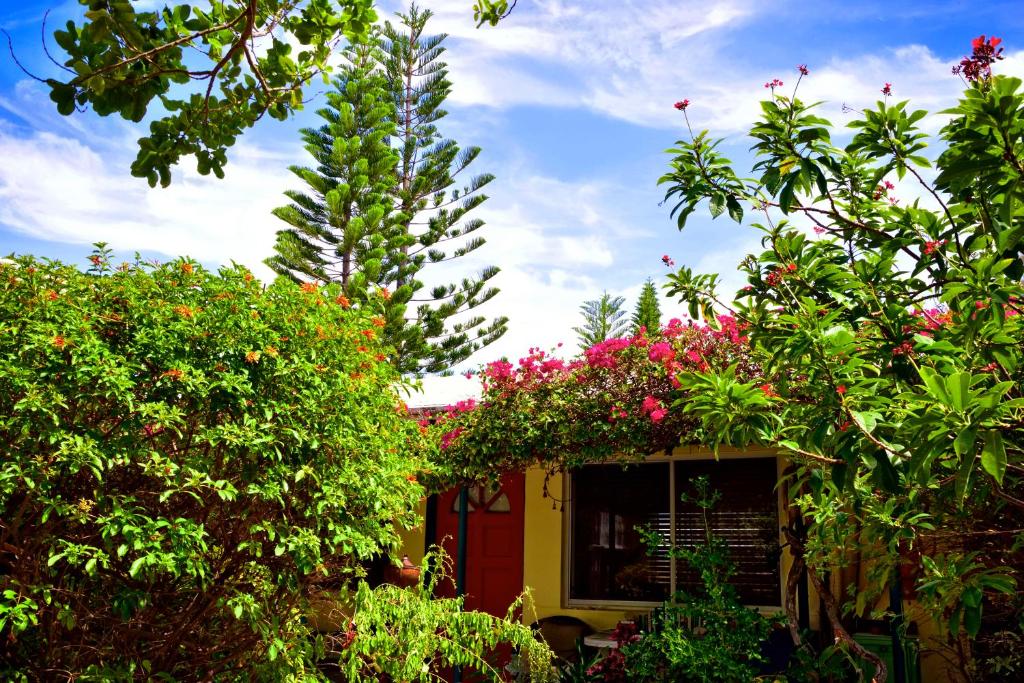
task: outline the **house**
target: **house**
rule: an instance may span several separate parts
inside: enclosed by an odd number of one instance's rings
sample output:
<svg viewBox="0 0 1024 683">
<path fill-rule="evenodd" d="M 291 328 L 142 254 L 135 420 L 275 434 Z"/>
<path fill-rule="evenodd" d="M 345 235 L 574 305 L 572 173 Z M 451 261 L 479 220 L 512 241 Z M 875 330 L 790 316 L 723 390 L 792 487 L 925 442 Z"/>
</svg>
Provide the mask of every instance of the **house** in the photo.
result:
<svg viewBox="0 0 1024 683">
<path fill-rule="evenodd" d="M 717 460 L 709 449 L 679 446 L 669 454 L 656 454 L 637 464 L 593 463 L 567 474 L 537 468 L 504 476 L 498 486 L 473 486 L 467 492 L 466 576 L 465 583 L 466 607 L 502 615 L 525 588 L 533 598 L 521 617 L 525 623 L 560 614 L 579 618 L 596 630 L 610 629 L 622 620 L 646 614 L 678 590 L 699 581 L 681 562 L 672 562 L 662 550 L 649 557 L 637 528 L 654 529 L 669 543 L 688 544 L 705 538 L 705 520 L 699 508 L 681 497 L 692 492 L 691 479 L 704 475 L 721 496 L 707 519 L 714 533 L 727 541 L 738 570 L 733 580 L 744 603 L 769 614 L 783 612 L 786 580 L 792 561 L 782 529 L 787 523 L 785 491 L 775 485 L 789 465 L 785 458 L 769 451 L 721 450 Z M 405 551 L 418 565 L 427 546 L 441 541 L 451 558 L 456 558 L 460 501 L 458 489 L 428 498 L 422 505 L 423 526 L 403 532 Z M 425 398 L 409 401 L 411 409 L 438 407 L 473 397 L 477 384 L 460 378 L 430 379 Z M 825 622 L 817 595 L 805 580 L 798 590 L 797 609 L 801 626 L 818 631 Z M 853 581 L 863 586 L 870 579 L 856 561 L 849 569 L 832 576 L 834 590 Z M 923 681 L 951 680 L 940 657 L 923 658 Z M 914 625 L 924 639 L 935 634 L 937 627 L 923 621 Z M 909 620 L 915 618 L 913 601 L 905 601 Z M 449 581 L 443 593 L 453 595 L 456 587 Z"/>
</svg>

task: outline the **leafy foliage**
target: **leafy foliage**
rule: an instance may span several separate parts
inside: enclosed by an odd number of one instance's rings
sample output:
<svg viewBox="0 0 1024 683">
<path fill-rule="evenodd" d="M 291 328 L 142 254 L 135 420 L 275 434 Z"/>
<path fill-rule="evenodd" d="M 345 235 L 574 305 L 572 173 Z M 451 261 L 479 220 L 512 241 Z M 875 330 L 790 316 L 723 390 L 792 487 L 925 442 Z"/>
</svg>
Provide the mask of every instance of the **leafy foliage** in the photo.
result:
<svg viewBox="0 0 1024 683">
<path fill-rule="evenodd" d="M 683 499 L 694 503 L 704 515 L 705 535 L 703 541 L 692 547 L 677 546 L 670 549 L 669 555 L 684 561 L 700 575 L 701 587 L 693 592 L 680 591 L 660 610 L 658 627 L 622 648 L 629 680 L 657 681 L 734 682 L 755 680 L 763 660 L 762 648 L 774 621 L 743 605 L 729 579 L 735 571 L 725 542 L 711 532 L 707 516 L 721 495 L 711 490 L 706 477 L 693 480 L 695 495 L 683 494 Z M 657 532 L 646 531 L 645 542 L 650 553 L 655 553 L 664 541 Z"/>
<path fill-rule="evenodd" d="M 196 156 L 199 173 L 223 176 L 229 146 L 266 115 L 282 121 L 303 106 L 307 86 L 331 71 L 330 57 L 343 42 L 362 40 L 377 18 L 372 0 L 313 0 L 301 3 L 278 0 L 235 0 L 231 2 L 170 2 L 158 11 L 137 11 L 132 0 L 78 1 L 85 10 L 82 22 L 69 21 L 52 35 L 65 54 L 63 62 L 54 62 L 65 75 L 43 79 L 59 112 L 67 116 L 87 106 L 103 117 L 114 114 L 137 123 L 157 108 L 161 111 L 139 142 L 139 153 L 131 168 L 132 175 L 146 178 L 151 186 L 170 184 L 171 168 L 184 156 Z M 480 0 L 472 6 L 478 24 L 496 24 L 510 13 L 516 2 Z"/>
<path fill-rule="evenodd" d="M 156 100 L 164 112 L 150 124 L 149 135 L 139 139 L 139 153 L 131 168 L 133 175 L 146 178 L 151 186 L 170 184 L 170 169 L 182 156 L 195 155 L 200 173 L 222 176 L 227 150 L 242 133 L 266 115 L 282 120 L 302 106 L 304 90 L 315 77 L 329 71 L 328 60 L 341 41 L 364 34 L 376 19 L 372 0 L 313 1 L 301 4 L 276 0 L 171 4 L 158 11 L 137 11 L 131 0 L 78 1 L 86 10 L 81 24 L 71 21 L 53 37 L 66 54 L 63 77 L 46 79 L 59 112 L 67 116 L 88 105 L 101 116 L 116 114 L 135 123 L 144 119 Z"/>
<path fill-rule="evenodd" d="M 581 349 L 585 349 L 609 339 L 622 337 L 626 334 L 629 322 L 622 307 L 625 302 L 624 297 L 619 296 L 613 297 L 607 292 L 603 292 L 599 299 L 589 300 L 580 305 L 580 309 L 584 322 L 582 326 L 573 328 L 579 337 Z"/>
<path fill-rule="evenodd" d="M 331 649 L 337 657 L 337 666 L 349 681 L 383 681 L 424 682 L 437 680 L 446 667 L 458 666 L 473 672 L 473 680 L 503 681 L 503 675 L 487 658 L 500 642 L 517 647 L 532 683 L 554 683 L 558 678 L 551 665 L 552 652 L 530 629 L 519 622 L 515 615 L 522 607 L 522 598 L 511 605 L 504 619 L 483 612 L 463 611 L 463 598 L 433 598 L 435 586 L 447 577 L 444 554 L 429 553 L 424 561 L 435 569 L 426 580 L 422 574 L 418 584 L 408 590 L 385 584 L 373 589 L 361 582 L 353 597 L 353 618 L 348 629 L 331 640 Z"/>
<path fill-rule="evenodd" d="M 799 467 L 788 488 L 808 523 L 806 535 L 788 529 L 798 572 L 805 563 L 841 641 L 855 650 L 840 622 L 841 608 L 865 615 L 908 562 L 924 566 L 917 584 L 932 617 L 944 621 L 966 674 L 970 653 L 956 644 L 982 632 L 983 605 L 1015 590 L 1021 577 L 1019 516 L 1024 508 L 1024 443 L 1022 439 L 1022 264 L 1024 152 L 1024 97 L 1019 80 L 981 73 L 969 86 L 937 139 L 944 150 L 934 162 L 924 155 L 929 138 L 918 126 L 926 114 L 885 98 L 852 123 L 853 138 L 844 148 L 834 146 L 829 124 L 795 96 L 774 92 L 752 132 L 759 179 L 740 181 L 703 132 L 675 148 L 667 197 L 682 197 L 680 224 L 706 198 L 714 216 L 733 198 L 760 213 L 764 250 L 740 263 L 748 282 L 733 305 L 718 295 L 714 278 L 682 269 L 671 278 L 670 289 L 698 312 L 725 305 L 748 330 L 753 355 L 769 383 L 761 386 L 716 369 L 679 376 L 689 399 L 678 407 L 699 420 L 712 443 L 757 444 L 790 453 Z M 819 578 L 850 563 L 849 548 L 857 548 L 871 583 L 837 598 Z M 923 198 L 900 200 L 903 192 Z"/>
<path fill-rule="evenodd" d="M 397 526 L 416 523 L 416 505 L 423 491 L 415 476 L 430 453 L 430 443 L 406 417 L 395 393 L 400 377 L 379 359 L 378 329 L 370 309 L 350 312 L 335 302 L 339 287 L 299 286 L 282 280 L 266 289 L 240 266 L 212 273 L 185 259 L 154 267 L 140 262 L 111 269 L 106 251 L 97 251 L 90 272 L 22 256 L 0 265 L 0 520 L 0 632 L 6 644 L 0 662 L 5 678 L 21 673 L 46 680 L 69 674 L 104 680 L 154 677 L 265 680 L 313 679 L 325 643 L 306 624 L 309 597 L 327 582 L 349 582 L 359 574 L 358 562 L 398 545 Z"/>
</svg>

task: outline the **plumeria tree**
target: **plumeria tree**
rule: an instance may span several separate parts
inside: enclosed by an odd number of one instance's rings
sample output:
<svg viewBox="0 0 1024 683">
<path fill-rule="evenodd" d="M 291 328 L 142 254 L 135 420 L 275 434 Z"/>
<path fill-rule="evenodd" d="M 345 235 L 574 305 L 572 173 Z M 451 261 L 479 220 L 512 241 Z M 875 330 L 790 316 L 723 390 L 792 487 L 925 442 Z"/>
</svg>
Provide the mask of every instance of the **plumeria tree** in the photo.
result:
<svg viewBox="0 0 1024 683">
<path fill-rule="evenodd" d="M 915 591 L 919 607 L 945 629 L 948 655 L 967 679 L 988 680 L 1011 669 L 1019 636 L 1024 458 L 1022 368 L 1024 189 L 1024 96 L 1020 80 L 993 75 L 991 66 L 1002 57 L 998 39 L 981 36 L 956 70 L 968 86 L 935 141 L 941 153 L 926 155 L 928 136 L 917 127 L 926 114 L 892 99 L 893 84 L 881 86 L 882 99 L 852 121 L 847 145 L 834 143 L 832 125 L 796 96 L 808 69 L 800 65 L 794 89 L 784 92 L 781 79 L 770 80 L 762 118 L 751 130 L 757 159 L 750 179 L 735 172 L 707 131 L 693 132 L 688 125 L 689 100 L 677 102 L 689 133 L 673 150 L 672 169 L 662 179 L 680 226 L 705 202 L 714 217 L 726 213 L 738 223 L 753 213 L 765 250 L 741 261 L 749 283 L 734 296 L 718 292 L 718 277 L 681 268 L 670 276 L 669 291 L 687 303 L 691 317 L 707 324 L 670 323 L 653 338 L 615 338 L 593 345 L 569 363 L 534 349 L 516 365 L 500 360 L 483 368 L 483 401 L 454 407 L 439 422 L 453 480 L 481 477 L 486 467 L 515 469 L 540 463 L 554 470 L 612 457 L 639 457 L 681 443 L 777 448 L 794 463 L 782 484 L 788 502 L 785 530 L 793 560 L 786 582 L 786 608 L 794 641 L 804 646 L 795 608 L 797 585 L 805 574 L 823 601 L 826 622 L 841 647 L 871 663 L 876 682 L 889 676 L 883 662 L 852 639 L 849 616 L 889 616 L 900 629 L 901 589 Z M 869 581 L 848 586 L 839 578 L 861 571 Z M 1012 647 L 1000 653 L 991 648 L 1000 638 Z"/>
<path fill-rule="evenodd" d="M 934 140 L 918 127 L 927 114 L 893 98 L 893 85 L 885 83 L 881 99 L 849 124 L 851 137 L 844 146 L 834 141 L 832 125 L 798 97 L 800 83 L 810 72 L 800 65 L 795 88 L 786 92 L 776 78 L 751 133 L 756 160 L 753 179 L 737 175 L 708 132 L 689 129 L 688 100 L 678 102 L 688 133 L 674 148 L 671 171 L 662 178 L 680 227 L 705 201 L 713 217 L 726 212 L 739 223 L 751 211 L 765 250 L 741 261 L 748 283 L 735 297 L 718 292 L 716 276 L 681 268 L 670 278 L 670 291 L 688 303 L 692 314 L 725 309 L 747 329 L 752 353 L 764 374 L 761 397 L 750 393 L 755 381 L 716 368 L 679 375 L 685 395 L 673 408 L 698 421 L 708 443 L 772 446 L 790 455 L 797 466 L 787 484 L 796 505 L 787 528 L 796 573 L 804 570 L 822 597 L 836 637 L 857 649 L 844 628 L 843 610 L 865 615 L 886 604 L 882 594 L 905 574 L 915 574 L 919 602 L 944 628 L 963 675 L 981 680 L 988 674 L 971 657 L 971 640 L 985 631 L 985 611 L 1019 615 L 1024 471 L 1022 344 L 1024 203 L 1024 97 L 1020 80 L 992 74 L 992 65 L 1001 58 L 1000 39 L 979 37 L 955 71 L 966 81 L 963 97 L 944 112 L 950 118 Z M 834 591 L 825 577 L 855 561 L 866 566 L 870 584 L 846 593 Z M 875 658 L 877 681 L 887 674 Z"/>
</svg>

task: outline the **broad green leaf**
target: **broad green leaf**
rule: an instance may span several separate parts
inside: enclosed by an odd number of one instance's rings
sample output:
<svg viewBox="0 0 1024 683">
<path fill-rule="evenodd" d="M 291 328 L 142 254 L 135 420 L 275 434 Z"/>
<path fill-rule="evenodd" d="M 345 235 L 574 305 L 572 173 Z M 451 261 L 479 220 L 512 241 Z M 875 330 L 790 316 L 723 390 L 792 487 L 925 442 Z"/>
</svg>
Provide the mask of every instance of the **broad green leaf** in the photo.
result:
<svg viewBox="0 0 1024 683">
<path fill-rule="evenodd" d="M 1007 467 L 1007 458 L 1001 434 L 995 430 L 989 430 L 984 433 L 984 444 L 981 456 L 981 463 L 984 470 L 994 477 L 997 483 L 1002 485 Z"/>
</svg>

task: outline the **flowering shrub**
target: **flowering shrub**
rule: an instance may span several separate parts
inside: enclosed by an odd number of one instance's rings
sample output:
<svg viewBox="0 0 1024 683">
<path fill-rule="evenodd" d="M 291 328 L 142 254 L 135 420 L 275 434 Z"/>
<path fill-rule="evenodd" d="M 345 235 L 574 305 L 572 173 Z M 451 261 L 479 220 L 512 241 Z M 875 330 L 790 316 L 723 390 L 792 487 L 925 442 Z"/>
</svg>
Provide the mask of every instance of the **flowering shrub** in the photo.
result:
<svg viewBox="0 0 1024 683">
<path fill-rule="evenodd" d="M 212 273 L 186 260 L 153 267 L 138 263 L 112 269 L 103 251 L 94 254 L 91 272 L 23 256 L 0 264 L 0 521 L 0 679 L 86 679 L 315 680 L 323 645 L 306 627 L 307 600 L 320 584 L 353 580 L 359 561 L 398 545 L 397 524 L 413 524 L 422 489 L 413 476 L 430 452 L 430 443 L 402 413 L 394 388 L 400 380 L 390 366 L 375 361 L 378 350 L 371 313 L 347 310 L 335 291 L 280 282 L 265 288 L 241 267 Z"/>
<path fill-rule="evenodd" d="M 753 130 L 757 180 L 741 180 L 704 131 L 683 140 L 675 148 L 671 171 L 663 177 L 681 228 L 700 202 L 707 200 L 713 217 L 727 211 L 739 223 L 747 206 L 757 213 L 765 251 L 741 261 L 749 284 L 732 299 L 719 297 L 715 278 L 682 268 L 671 277 L 671 289 L 695 311 L 725 309 L 747 328 L 752 357 L 772 383 L 770 394 L 758 380 L 741 379 L 715 368 L 679 376 L 688 399 L 675 407 L 698 420 L 708 441 L 771 446 L 791 454 L 798 468 L 787 487 L 796 503 L 786 530 L 794 560 L 789 586 L 804 570 L 821 597 L 839 642 L 876 665 L 876 680 L 885 680 L 885 666 L 854 643 L 842 626 L 842 610 L 867 615 L 904 569 L 920 573 L 915 584 L 930 615 L 948 627 L 950 654 L 965 678 L 974 674 L 967 640 L 984 634 L 986 605 L 1012 616 L 991 627 L 1020 629 L 1019 593 L 1014 596 L 1024 562 L 1019 520 L 1024 511 L 1024 320 L 1024 261 L 1024 97 L 1019 79 L 993 75 L 991 67 L 1001 58 L 1000 39 L 980 36 L 957 69 L 969 86 L 936 140 L 942 152 L 934 160 L 924 156 L 928 137 L 917 125 L 927 114 L 889 100 L 893 88 L 886 82 L 882 100 L 850 123 L 854 137 L 843 149 L 834 146 L 829 124 L 792 93 L 774 90 Z M 868 584 L 848 593 L 834 593 L 822 577 L 845 567 L 856 558 L 867 570 Z"/>
<path fill-rule="evenodd" d="M 447 475 L 456 481 L 484 476 L 491 472 L 520 470 L 536 464 L 571 467 L 593 459 L 641 456 L 697 439 L 697 421 L 681 412 L 667 409 L 678 394 L 678 374 L 685 371 L 723 370 L 730 367 L 747 379 L 760 375 L 749 355 L 744 329 L 732 317 L 722 316 L 709 325 L 685 323 L 675 318 L 658 331 L 646 331 L 631 337 L 610 339 L 591 346 L 579 356 L 567 361 L 534 348 L 515 365 L 505 360 L 490 362 L 479 372 L 483 390 L 480 404 L 468 403 L 455 406 L 434 417 L 441 442 Z"/>
</svg>

